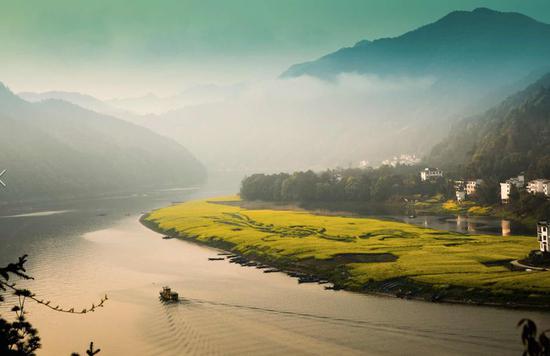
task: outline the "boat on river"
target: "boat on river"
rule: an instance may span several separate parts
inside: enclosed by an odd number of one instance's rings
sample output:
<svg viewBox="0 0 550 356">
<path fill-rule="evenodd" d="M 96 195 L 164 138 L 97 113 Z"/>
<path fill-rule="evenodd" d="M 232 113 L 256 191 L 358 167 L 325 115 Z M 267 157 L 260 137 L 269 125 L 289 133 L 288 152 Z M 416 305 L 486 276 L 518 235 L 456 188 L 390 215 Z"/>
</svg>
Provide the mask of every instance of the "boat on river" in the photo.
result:
<svg viewBox="0 0 550 356">
<path fill-rule="evenodd" d="M 167 286 L 164 286 L 162 290 L 159 292 L 161 301 L 166 302 L 175 302 L 179 301 L 179 296 L 177 292 L 171 290 L 171 288 Z"/>
</svg>

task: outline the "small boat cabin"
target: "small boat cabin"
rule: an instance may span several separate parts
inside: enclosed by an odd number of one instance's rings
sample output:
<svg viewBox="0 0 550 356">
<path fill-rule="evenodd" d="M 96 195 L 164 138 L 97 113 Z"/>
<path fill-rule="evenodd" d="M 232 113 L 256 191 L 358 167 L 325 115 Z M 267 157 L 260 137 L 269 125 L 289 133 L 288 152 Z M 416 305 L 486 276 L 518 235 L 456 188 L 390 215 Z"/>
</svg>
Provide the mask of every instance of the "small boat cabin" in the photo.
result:
<svg viewBox="0 0 550 356">
<path fill-rule="evenodd" d="M 160 298 L 162 301 L 169 302 L 175 302 L 179 300 L 179 296 L 177 292 L 172 291 L 170 287 L 166 286 L 164 286 L 162 290 L 160 292 Z"/>
</svg>

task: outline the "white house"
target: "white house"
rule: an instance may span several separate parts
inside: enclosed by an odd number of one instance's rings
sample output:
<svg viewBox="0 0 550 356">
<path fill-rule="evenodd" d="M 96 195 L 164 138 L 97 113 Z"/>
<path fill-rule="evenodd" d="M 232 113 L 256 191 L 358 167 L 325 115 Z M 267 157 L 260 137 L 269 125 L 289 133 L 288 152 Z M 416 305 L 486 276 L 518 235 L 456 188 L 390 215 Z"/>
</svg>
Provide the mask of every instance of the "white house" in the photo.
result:
<svg viewBox="0 0 550 356">
<path fill-rule="evenodd" d="M 466 193 L 467 195 L 471 195 L 475 194 L 476 190 L 483 182 L 483 180 L 481 179 L 478 179 L 474 180 L 468 180 L 465 185 L 466 189 Z"/>
<path fill-rule="evenodd" d="M 443 172 L 440 170 L 436 168 L 426 168 L 420 172 L 421 180 L 422 181 L 426 181 L 433 180 L 438 178 L 443 177 Z"/>
<path fill-rule="evenodd" d="M 549 252 L 549 242 L 548 237 L 549 233 L 550 223 L 546 221 L 541 221 L 537 223 L 537 236 L 540 246 L 540 251 L 545 252 Z"/>
<path fill-rule="evenodd" d="M 503 203 L 508 203 L 510 199 L 510 194 L 512 186 L 514 186 L 519 189 L 523 188 L 525 184 L 525 180 L 523 175 L 519 175 L 518 177 L 509 179 L 505 182 L 504 183 L 500 183 L 501 191 L 501 199 Z"/>
<path fill-rule="evenodd" d="M 476 190 L 483 181 L 483 180 L 479 179 L 474 180 L 466 180 L 468 181 L 460 180 L 456 180 L 454 183 L 455 192 L 457 201 L 464 201 L 469 196 L 475 194 Z"/>
<path fill-rule="evenodd" d="M 544 194 L 548 196 L 549 187 L 550 183 L 550 180 L 544 179 L 535 179 L 537 180 L 532 180 L 528 182 L 526 190 L 531 194 Z"/>
</svg>

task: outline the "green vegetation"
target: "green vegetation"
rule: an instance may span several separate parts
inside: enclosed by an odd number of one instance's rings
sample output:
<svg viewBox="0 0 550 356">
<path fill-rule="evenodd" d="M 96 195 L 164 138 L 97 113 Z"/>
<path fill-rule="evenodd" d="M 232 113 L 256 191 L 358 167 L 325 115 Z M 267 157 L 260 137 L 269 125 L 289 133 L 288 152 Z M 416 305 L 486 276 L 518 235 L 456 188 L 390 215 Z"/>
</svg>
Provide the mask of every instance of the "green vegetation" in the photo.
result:
<svg viewBox="0 0 550 356">
<path fill-rule="evenodd" d="M 443 200 L 443 201 L 436 199 L 426 199 L 421 201 L 417 201 L 414 206 L 417 213 L 442 215 L 449 214 L 461 214 L 466 215 L 487 216 L 494 215 L 494 207 L 480 205 L 479 203 L 472 201 L 457 202 L 456 200 Z"/>
<path fill-rule="evenodd" d="M 456 125 L 445 140 L 433 148 L 431 153 L 427 158 L 428 163 L 443 168 L 447 171 L 455 171 L 467 176 L 479 178 L 496 183 L 515 176 L 524 171 L 527 179 L 550 177 L 550 73 L 539 80 L 522 91 L 508 98 L 498 106 L 477 117 L 465 120 Z"/>
<path fill-rule="evenodd" d="M 502 304 L 513 300 L 517 303 L 540 304 L 542 299 L 550 297 L 550 272 L 529 272 L 511 271 L 507 266 L 508 261 L 525 257 L 530 251 L 539 247 L 534 237 L 502 237 L 483 235 L 466 235 L 424 228 L 397 222 L 363 218 L 316 215 L 301 211 L 267 210 L 247 210 L 235 205 L 236 197 L 206 201 L 194 201 L 154 211 L 144 219 L 144 223 L 154 228 L 188 239 L 231 250 L 237 253 L 287 269 L 295 269 L 320 274 L 343 287 L 353 290 L 397 291 L 386 286 L 393 281 L 399 281 L 400 290 L 416 291 L 422 295 L 426 293 L 442 293 L 460 290 L 461 295 L 453 299 L 459 299 L 466 295 L 481 302 L 492 301 Z"/>
<path fill-rule="evenodd" d="M 421 182 L 419 175 L 419 166 L 383 166 L 378 168 L 328 170 L 318 173 L 310 171 L 290 174 L 284 173 L 268 175 L 264 174 L 253 174 L 242 181 L 240 196 L 247 201 L 260 200 L 270 202 L 297 203 L 301 206 L 309 208 L 324 207 L 333 210 L 363 211 L 378 204 L 384 204 L 376 209 L 380 211 L 387 207 L 402 212 L 404 209 L 418 213 L 437 214 L 498 215 L 504 217 L 501 212 L 509 210 L 508 217 L 520 221 L 525 220 L 523 216 L 532 217 L 530 222 L 544 216 L 550 209 L 542 201 L 534 205 L 532 196 L 528 195 L 518 201 L 522 212 L 512 213 L 517 210 L 515 202 L 501 209 L 496 189 L 489 189 L 486 182 L 479 186 L 479 193 L 460 203 L 456 202 L 453 179 L 440 179 L 428 182 Z M 498 187 L 498 183 L 492 183 L 493 187 Z"/>
<path fill-rule="evenodd" d="M 241 186 L 240 194 L 243 199 L 250 200 L 279 201 L 286 202 L 347 202 L 351 201 L 360 202 L 405 202 L 404 198 L 411 200 L 417 200 L 421 198 L 442 200 L 454 197 L 453 182 L 443 179 L 431 182 L 421 182 L 418 167 L 399 165 L 397 167 L 385 166 L 378 168 L 328 170 L 318 173 L 312 171 L 298 172 L 291 174 L 284 173 L 267 175 L 263 174 L 254 174 L 244 179 Z"/>
</svg>

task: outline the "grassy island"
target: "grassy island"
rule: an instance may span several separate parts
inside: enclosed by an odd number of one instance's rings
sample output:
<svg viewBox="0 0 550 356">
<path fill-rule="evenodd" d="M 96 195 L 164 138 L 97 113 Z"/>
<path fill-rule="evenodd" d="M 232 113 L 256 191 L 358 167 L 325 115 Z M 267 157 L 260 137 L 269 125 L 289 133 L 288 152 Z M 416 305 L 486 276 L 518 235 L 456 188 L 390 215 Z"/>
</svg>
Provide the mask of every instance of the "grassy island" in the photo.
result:
<svg viewBox="0 0 550 356">
<path fill-rule="evenodd" d="M 486 235 L 468 235 L 419 227 L 403 223 L 367 218 L 317 215 L 306 211 L 293 211 L 258 209 L 246 209 L 239 206 L 237 197 L 225 197 L 206 201 L 193 201 L 153 211 L 142 219 L 145 225 L 164 233 L 232 251 L 241 255 L 287 270 L 299 271 L 319 275 L 347 290 L 384 293 L 413 298 L 502 305 L 538 307 L 550 305 L 550 271 L 513 271 L 508 262 L 524 257 L 539 245 L 534 237 L 524 236 L 505 237 Z"/>
</svg>

